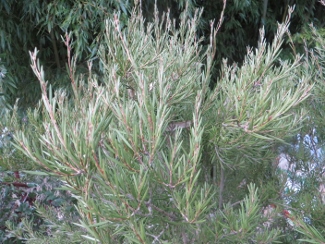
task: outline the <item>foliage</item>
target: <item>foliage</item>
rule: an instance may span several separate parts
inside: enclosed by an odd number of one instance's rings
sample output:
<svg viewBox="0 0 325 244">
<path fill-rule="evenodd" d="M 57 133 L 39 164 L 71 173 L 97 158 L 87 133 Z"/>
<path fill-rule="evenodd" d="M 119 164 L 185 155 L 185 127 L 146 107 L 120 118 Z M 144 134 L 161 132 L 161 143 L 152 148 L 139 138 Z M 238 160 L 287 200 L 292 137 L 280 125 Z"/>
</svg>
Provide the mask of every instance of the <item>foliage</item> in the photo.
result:
<svg viewBox="0 0 325 244">
<path fill-rule="evenodd" d="M 3 0 L 0 5 L 0 56 L 1 60 L 0 73 L 0 166 L 0 170 L 16 176 L 21 175 L 21 171 L 33 169 L 27 158 L 12 147 L 11 141 L 15 132 L 19 128 L 23 128 L 33 133 L 40 133 L 30 125 L 26 115 L 26 109 L 31 106 L 35 106 L 40 95 L 38 85 L 33 76 L 29 64 L 28 50 L 36 46 L 42 50 L 42 60 L 46 60 L 48 68 L 47 73 L 51 79 L 54 87 L 67 87 L 67 77 L 61 74 L 66 58 L 66 49 L 61 40 L 61 35 L 68 31 L 73 33 L 74 54 L 81 60 L 92 57 L 93 53 L 96 53 L 96 46 L 101 38 L 101 28 L 105 28 L 103 19 L 109 18 L 114 10 L 120 9 L 126 18 L 130 5 L 125 1 L 41 1 L 37 0 L 29 1 L 13 1 Z M 39 183 L 33 177 L 9 179 L 9 177 L 1 178 L 1 204 L 1 238 L 0 243 L 7 241 L 14 242 L 14 236 L 23 239 L 26 232 L 22 232 L 22 220 L 25 216 L 27 222 L 31 223 L 35 232 L 39 228 L 47 228 L 45 223 L 40 225 L 39 221 L 42 217 L 37 216 L 33 206 L 29 206 L 27 202 L 20 200 L 27 194 L 33 194 L 33 201 L 44 193 L 44 189 L 37 189 L 27 187 L 29 181 Z M 15 208 L 19 205 L 25 209 L 20 212 Z M 7 233 L 9 227 L 16 234 Z M 44 194 L 52 194 L 52 190 L 47 190 Z M 11 226 L 4 226 L 7 220 Z M 42 201 L 38 204 L 49 204 Z M 27 186 L 22 189 L 20 185 Z M 51 180 L 53 185 L 56 180 Z M 21 99 L 16 101 L 17 96 Z M 69 243 L 70 238 L 66 238 Z"/>
<path fill-rule="evenodd" d="M 324 125 L 324 114 L 325 104 L 324 97 L 325 93 L 324 78 L 324 55 L 325 45 L 322 28 L 318 30 L 312 26 L 309 32 L 313 37 L 314 49 L 308 50 L 306 46 L 306 55 L 309 61 L 305 69 L 313 70 L 315 82 L 315 86 L 306 106 L 309 109 L 308 118 L 302 130 L 287 151 L 291 158 L 293 167 L 288 173 L 288 177 L 297 190 L 288 192 L 285 197 L 292 208 L 294 219 L 292 220 L 295 230 L 300 233 L 299 238 L 301 242 L 308 243 L 325 243 L 324 222 L 323 220 L 325 215 L 324 206 L 325 202 L 324 187 Z"/>
<path fill-rule="evenodd" d="M 264 27 L 267 41 L 272 41 L 277 28 L 277 22 L 284 22 L 289 10 L 289 6 L 295 6 L 295 10 L 291 18 L 290 31 L 292 35 L 296 34 L 299 35 L 304 29 L 308 29 L 308 24 L 313 23 L 320 27 L 324 17 L 324 7 L 316 0 L 309 1 L 299 0 L 273 1 L 263 0 L 265 1 L 253 0 L 246 1 L 234 0 L 228 0 L 225 12 L 224 23 L 217 38 L 218 47 L 218 51 L 216 55 L 217 64 L 222 65 L 222 58 L 227 57 L 230 63 L 236 62 L 241 63 L 245 56 L 247 46 L 257 46 L 259 35 L 259 28 Z M 201 30 L 206 37 L 209 30 L 208 21 L 218 18 L 223 8 L 222 1 L 212 1 L 197 1 L 198 7 L 204 7 L 203 21 L 207 24 L 202 26 Z M 284 54 L 291 53 L 290 45 L 284 46 Z"/>
<path fill-rule="evenodd" d="M 324 47 L 322 23 L 323 9 L 317 1 L 288 0 L 281 3 L 269 1 L 245 1 L 229 0 L 224 11 L 224 23 L 217 36 L 208 21 L 219 16 L 223 8 L 221 1 L 158 1 L 158 9 L 168 12 L 170 18 L 176 18 L 174 27 L 168 19 L 163 23 L 158 23 L 158 17 L 164 19 L 163 14 L 155 13 L 153 1 L 138 1 L 147 23 L 133 13 L 128 21 L 132 4 L 125 1 L 14 1 L 2 0 L 0 7 L 0 111 L 0 170 L 10 170 L 1 175 L 0 241 L 38 243 L 85 243 L 95 239 L 114 242 L 169 242 L 176 243 L 207 242 L 237 243 L 280 241 L 286 243 L 303 242 L 324 243 L 324 196 L 320 193 L 323 185 L 324 104 L 323 61 Z M 38 58 L 46 67 L 43 74 L 33 55 L 33 68 L 41 84 L 41 90 L 30 71 L 27 51 L 37 46 L 40 50 Z M 292 4 L 296 4 L 296 11 L 292 13 L 289 39 L 294 55 L 283 40 L 288 32 L 288 21 L 277 30 L 276 20 L 283 22 Z M 281 151 L 289 155 L 291 169 L 280 173 L 273 160 Z M 39 175 L 40 165 L 45 174 L 56 175 L 52 178 L 26 175 L 20 170 L 31 170 Z M 68 191 L 54 196 L 54 189 L 62 185 L 55 180 L 59 176 Z M 203 19 L 194 14 L 194 6 L 204 6 Z M 264 214 L 269 206 L 277 205 L 269 217 Z M 24 150 L 16 150 L 11 143 L 15 135 L 17 147 Z M 47 198 L 57 199 L 61 204 L 52 204 Z M 306 26 L 312 21 L 318 30 Z M 68 59 L 68 75 L 63 72 Z M 309 47 L 316 46 L 314 51 L 308 51 L 305 42 Z M 294 54 L 301 52 L 305 54 L 304 59 Z M 116 10 L 120 11 L 119 18 L 112 13 Z M 40 96 L 44 103 L 36 105 Z M 79 215 L 75 213 L 74 204 L 78 207 Z M 25 111 L 31 105 L 36 110 Z M 188 24 L 194 16 L 195 24 Z M 283 146 L 284 139 L 291 144 Z M 262 25 L 265 31 L 257 32 Z M 266 45 L 274 38 L 273 45 Z M 17 97 L 22 98 L 14 106 Z M 31 196 L 27 203 L 23 198 Z M 247 50 L 247 45 L 255 47 Z M 15 209 L 19 205 L 23 211 Z"/>
<path fill-rule="evenodd" d="M 38 50 L 31 53 L 32 68 L 40 83 L 43 100 L 36 109 L 28 114 L 30 128 L 35 128 L 39 133 L 23 129 L 15 134 L 15 146 L 46 173 L 59 177 L 76 199 L 80 220 L 75 224 L 86 231 L 85 240 L 106 243 L 145 243 L 152 242 L 175 243 L 195 243 L 199 241 L 225 243 L 253 242 L 268 243 L 277 241 L 280 234 L 281 218 L 276 217 L 281 208 L 274 210 L 273 224 L 265 226 L 266 219 L 260 216 L 263 207 L 281 197 L 265 193 L 260 195 L 253 183 L 265 186 L 265 177 L 272 170 L 271 157 L 275 155 L 274 147 L 298 130 L 305 117 L 299 105 L 310 95 L 312 87 L 309 72 L 303 74 L 300 66 L 302 59 L 298 55 L 293 62 L 278 59 L 284 36 L 288 31 L 289 20 L 280 26 L 271 45 L 267 45 L 262 30 L 258 47 L 249 50 L 242 65 L 230 66 L 224 62 L 220 78 L 213 89 L 209 88 L 216 46 L 216 31 L 212 26 L 209 46 L 204 50 L 196 33 L 200 14 L 196 13 L 193 19 L 183 15 L 177 28 L 169 18 L 164 18 L 160 23 L 156 12 L 154 22 L 145 25 L 142 17 L 134 11 L 124 28 L 118 15 L 105 22 L 105 40 L 99 47 L 100 64 L 104 71 L 104 77 L 99 81 L 98 76 L 92 73 L 92 63 L 88 63 L 89 71 L 87 77 L 75 74 L 75 58 L 67 60 L 72 89 L 71 94 L 62 89 L 54 91 L 45 80 L 45 73 L 37 58 Z M 261 172 L 250 178 L 244 174 L 256 166 Z M 211 181 L 209 169 L 214 168 Z M 66 36 L 68 51 L 70 36 Z M 247 181 L 240 187 L 241 180 Z M 273 186 L 274 193 L 279 186 Z"/>
<path fill-rule="evenodd" d="M 308 83 L 311 78 L 306 71 L 303 77 L 300 67 L 301 57 L 297 56 L 293 63 L 279 59 L 280 49 L 286 28 L 279 28 L 273 43 L 269 48 L 263 40 L 263 32 L 261 32 L 261 42 L 256 50 L 250 49 L 242 66 L 225 66 L 221 72 L 221 77 L 215 88 L 218 92 L 216 101 L 211 102 L 213 109 L 208 115 L 208 120 L 211 124 L 207 129 L 210 147 L 211 162 L 219 162 L 216 167 L 220 173 L 219 180 L 222 182 L 220 192 L 224 191 L 222 188 L 225 184 L 225 191 L 232 199 L 239 197 L 236 187 L 243 181 L 259 179 L 263 184 L 269 184 L 273 180 L 277 181 L 270 163 L 276 157 L 277 151 L 277 144 L 288 137 L 295 135 L 299 126 L 303 120 L 304 116 L 299 109 L 295 110 L 296 105 L 306 99 L 312 87 Z M 229 176 L 229 181 L 223 172 L 227 168 L 226 175 L 235 170 L 235 178 Z M 279 196 L 273 195 L 266 198 L 276 200 Z M 273 182 L 275 188 L 277 183 Z M 247 166 L 248 171 L 244 171 Z M 273 192 L 278 192 L 274 188 Z"/>
<path fill-rule="evenodd" d="M 60 230 L 65 226 L 63 223 L 68 223 L 78 218 L 74 205 L 74 199 L 68 192 L 56 189 L 63 184 L 56 178 L 40 176 L 42 174 L 37 171 L 35 176 L 27 175 L 21 171 L 35 169 L 32 164 L 28 163 L 28 158 L 13 147 L 12 142 L 15 132 L 20 128 L 24 128 L 27 132 L 29 128 L 33 134 L 37 131 L 28 126 L 28 118 L 19 116 L 16 105 L 11 111 L 5 106 L 7 101 L 3 100 L 3 105 L 0 123 L 0 215 L 0 243 L 24 243 L 29 232 L 40 235 L 44 238 L 51 239 L 49 231 L 56 228 Z M 70 244 L 74 240 L 78 240 L 78 228 L 71 228 L 70 234 L 67 227 L 62 233 L 62 237 Z M 59 213 L 64 213 L 65 215 L 60 221 L 50 222 L 49 216 L 54 215 L 56 220 Z M 40 210 L 46 208 L 46 215 L 42 215 Z M 53 223 L 58 223 L 59 228 L 55 227 Z M 32 241 L 32 236 L 30 236 L 28 241 Z M 38 212 L 35 207 L 37 205 Z"/>
<path fill-rule="evenodd" d="M 48 67 L 48 73 L 51 77 L 52 82 L 56 87 L 61 87 L 67 84 L 64 80 L 62 73 L 64 70 L 66 58 L 66 49 L 62 41 L 61 36 L 68 32 L 73 33 L 73 41 L 74 51 L 80 62 L 81 67 L 84 60 L 95 57 L 94 55 L 102 38 L 104 29 L 104 19 L 111 17 L 114 10 L 120 10 L 125 19 L 131 6 L 129 1 L 104 0 L 88 1 L 63 1 L 59 0 L 51 1 L 43 1 L 37 0 L 29 1 L 20 1 L 2 0 L 0 6 L 0 57 L 8 69 L 8 75 L 4 93 L 7 97 L 9 103 L 13 105 L 17 97 L 21 98 L 20 103 L 20 107 L 35 106 L 35 98 L 40 97 L 38 86 L 28 64 L 29 60 L 28 51 L 36 46 L 41 50 L 41 59 L 46 60 Z"/>
<path fill-rule="evenodd" d="M 30 69 L 28 51 L 36 47 L 41 50 L 39 58 L 45 63 L 47 77 L 55 89 L 70 85 L 65 73 L 66 61 L 66 49 L 61 37 L 70 32 L 73 33 L 73 40 L 74 54 L 78 59 L 77 65 L 80 72 L 86 72 L 86 60 L 93 59 L 93 72 L 101 73 L 97 62 L 96 53 L 100 44 L 103 40 L 105 28 L 105 19 L 111 18 L 114 11 L 121 11 L 122 25 L 127 24 L 127 19 L 133 6 L 141 5 L 144 16 L 150 22 L 154 17 L 154 3 L 157 2 L 160 12 L 169 11 L 170 16 L 178 23 L 178 18 L 182 13 L 192 17 L 195 7 L 204 8 L 204 12 L 197 35 L 207 37 L 210 33 L 210 20 L 218 19 L 223 9 L 222 1 L 207 0 L 203 1 L 183 0 L 169 0 L 161 1 L 143 0 L 139 1 L 95 0 L 90 1 L 72 0 L 63 1 L 59 0 L 44 1 L 36 0 L 24 0 L 18 1 L 2 0 L 0 6 L 0 57 L 8 70 L 7 78 L 4 84 L 4 93 L 9 104 L 13 106 L 19 97 L 19 107 L 23 110 L 29 107 L 35 107 L 40 96 L 37 82 Z M 319 27 L 324 22 L 323 9 L 318 1 L 314 0 L 307 3 L 303 0 L 288 0 L 280 2 L 251 0 L 247 1 L 228 0 L 224 18 L 224 23 L 217 38 L 218 48 L 216 55 L 216 64 L 218 68 L 222 65 L 222 57 L 227 57 L 230 63 L 237 62 L 241 63 L 246 55 L 246 46 L 257 46 L 260 26 L 264 26 L 267 40 L 271 41 L 276 30 L 276 21 L 283 22 L 288 11 L 288 6 L 297 5 L 291 21 L 291 34 L 302 33 L 302 27 L 312 22 Z M 209 45 L 208 40 L 203 43 Z M 290 50 L 288 45 L 284 48 Z M 216 76 L 219 70 L 215 70 Z"/>
<path fill-rule="evenodd" d="M 63 183 L 52 177 L 36 176 L 32 177 L 21 172 L 18 179 L 14 172 L 5 171 L 1 171 L 0 179 L 1 189 L 0 201 L 1 205 L 0 220 L 0 239 L 1 243 L 23 243 L 28 235 L 28 230 L 34 234 L 36 233 L 40 234 L 45 238 L 50 238 L 52 231 L 65 227 L 61 235 L 67 240 L 71 241 L 67 243 L 72 243 L 71 239 L 76 237 L 78 233 L 76 229 L 70 239 L 66 225 L 71 221 L 76 220 L 78 216 L 74 207 L 74 199 L 65 191 L 55 190 Z M 56 221 L 50 222 L 50 215 L 54 215 Z M 29 240 L 32 241 L 32 236 L 29 236 Z M 55 222 L 60 228 L 54 225 Z"/>
</svg>

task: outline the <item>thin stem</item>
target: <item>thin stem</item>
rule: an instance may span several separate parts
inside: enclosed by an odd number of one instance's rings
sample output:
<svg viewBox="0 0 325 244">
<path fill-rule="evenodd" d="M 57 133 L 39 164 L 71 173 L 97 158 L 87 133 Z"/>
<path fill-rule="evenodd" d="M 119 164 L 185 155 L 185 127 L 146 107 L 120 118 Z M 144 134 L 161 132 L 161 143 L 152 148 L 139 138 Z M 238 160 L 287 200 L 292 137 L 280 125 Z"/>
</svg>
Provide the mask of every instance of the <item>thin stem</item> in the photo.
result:
<svg viewBox="0 0 325 244">
<path fill-rule="evenodd" d="M 225 179 L 224 172 L 224 165 L 226 165 L 224 161 L 220 156 L 218 152 L 218 150 L 216 146 L 215 147 L 215 151 L 218 158 L 220 162 L 220 177 L 219 194 L 219 201 L 218 205 L 220 210 L 222 208 L 223 200 L 224 183 Z"/>
<path fill-rule="evenodd" d="M 223 202 L 223 198 L 224 182 L 225 179 L 224 174 L 224 169 L 221 165 L 220 170 L 220 179 L 219 194 L 219 202 L 218 204 L 220 210 L 222 207 Z"/>
</svg>

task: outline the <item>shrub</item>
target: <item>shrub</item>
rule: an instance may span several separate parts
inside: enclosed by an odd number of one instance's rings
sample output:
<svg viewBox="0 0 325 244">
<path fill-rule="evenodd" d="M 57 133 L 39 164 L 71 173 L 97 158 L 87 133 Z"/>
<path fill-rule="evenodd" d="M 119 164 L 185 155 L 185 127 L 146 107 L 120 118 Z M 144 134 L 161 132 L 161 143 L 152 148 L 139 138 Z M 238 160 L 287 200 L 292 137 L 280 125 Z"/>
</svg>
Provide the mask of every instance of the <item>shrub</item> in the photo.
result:
<svg viewBox="0 0 325 244">
<path fill-rule="evenodd" d="M 280 26 L 272 45 L 266 45 L 263 30 L 257 50 L 250 49 L 242 66 L 224 64 L 220 78 L 213 89 L 209 88 L 214 55 L 217 50 L 215 40 L 216 30 L 211 28 L 210 44 L 204 49 L 200 44 L 202 40 L 197 38 L 196 28 L 200 13 L 190 20 L 184 15 L 178 27 L 167 17 L 160 22 L 156 13 L 154 22 L 145 25 L 141 15 L 134 12 L 126 26 L 121 26 L 118 14 L 106 22 L 105 40 L 99 48 L 99 55 L 104 76 L 100 81 L 92 72 L 90 62 L 88 76 L 77 76 L 74 70 L 74 59 L 69 59 L 68 65 L 73 93 L 69 94 L 63 89 L 54 91 L 47 85 L 44 72 L 37 59 L 37 50 L 31 53 L 32 68 L 40 83 L 42 92 L 42 102 L 29 116 L 30 126 L 38 132 L 21 130 L 15 134 L 15 146 L 46 173 L 59 177 L 75 198 L 80 220 L 74 223 L 83 231 L 85 240 L 103 243 L 210 243 L 246 243 L 254 241 L 268 243 L 276 240 L 280 236 L 279 221 L 270 228 L 263 225 L 265 219 L 261 217 L 261 207 L 270 201 L 271 195 L 267 193 L 260 195 L 254 182 L 263 186 L 266 174 L 272 167 L 270 159 L 274 156 L 273 146 L 296 132 L 305 116 L 298 105 L 307 98 L 312 87 L 309 74 L 302 76 L 299 67 L 302 58 L 297 56 L 292 63 L 278 59 L 283 38 L 288 29 L 288 20 Z M 248 185 L 238 186 L 245 179 Z M 65 38 L 69 49 L 69 34 Z M 209 167 L 213 168 L 211 180 Z"/>
</svg>

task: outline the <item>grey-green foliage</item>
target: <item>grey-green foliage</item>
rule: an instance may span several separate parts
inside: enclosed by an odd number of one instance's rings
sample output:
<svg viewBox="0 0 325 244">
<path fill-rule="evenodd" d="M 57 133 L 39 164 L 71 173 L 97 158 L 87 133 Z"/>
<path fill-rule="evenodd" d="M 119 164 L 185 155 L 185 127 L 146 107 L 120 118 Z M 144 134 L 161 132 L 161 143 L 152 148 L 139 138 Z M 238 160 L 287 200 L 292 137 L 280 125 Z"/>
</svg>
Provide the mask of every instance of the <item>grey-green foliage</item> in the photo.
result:
<svg viewBox="0 0 325 244">
<path fill-rule="evenodd" d="M 259 48 L 249 51 L 243 67 L 230 67 L 224 64 L 223 74 L 214 89 L 210 90 L 209 85 L 214 56 L 216 51 L 215 30 L 211 30 L 210 44 L 203 50 L 197 37 L 197 25 L 200 14 L 196 13 L 193 18 L 183 17 L 177 29 L 168 17 L 161 23 L 156 12 L 154 22 L 144 26 L 143 18 L 134 11 L 125 28 L 121 24 L 118 14 L 106 21 L 105 41 L 98 51 L 105 75 L 100 84 L 96 76 L 91 74 L 91 63 L 88 78 L 74 74 L 71 65 L 70 74 L 74 95 L 69 99 L 64 90 L 52 91 L 45 81 L 44 72 L 37 59 L 37 50 L 31 53 L 32 68 L 40 83 L 42 91 L 42 101 L 37 109 L 29 114 L 31 124 L 39 133 L 21 130 L 15 134 L 15 144 L 23 153 L 46 172 L 59 176 L 78 201 L 77 207 L 81 218 L 77 225 L 87 231 L 86 240 L 104 243 L 195 243 L 202 242 L 238 243 L 261 242 L 268 243 L 276 240 L 280 233 L 277 228 L 269 229 L 264 226 L 265 219 L 260 215 L 261 203 L 255 186 L 248 186 L 248 195 L 236 210 L 234 199 L 223 200 L 223 178 L 219 179 L 220 188 L 213 184 L 203 170 L 204 165 L 217 165 L 221 172 L 247 167 L 252 160 L 255 165 L 266 163 L 259 152 L 270 148 L 274 142 L 281 140 L 286 136 L 288 131 L 293 132 L 303 118 L 298 106 L 308 95 L 312 86 L 308 84 L 308 77 L 298 77 L 299 57 L 293 63 L 277 60 L 282 40 L 288 28 L 288 21 L 278 27 L 276 38 L 271 45 L 266 45 L 262 34 Z M 239 190 L 236 185 L 231 191 Z"/>
<path fill-rule="evenodd" d="M 325 102 L 324 69 L 325 45 L 322 29 L 317 29 L 311 26 L 309 33 L 314 38 L 308 38 L 313 41 L 314 45 L 313 49 L 306 50 L 306 59 L 309 59 L 308 65 L 303 68 L 314 74 L 315 86 L 311 95 L 305 105 L 309 109 L 308 117 L 303 128 L 294 144 L 289 148 L 288 153 L 292 159 L 295 167 L 288 174 L 288 178 L 297 186 L 298 190 L 294 191 L 290 191 L 286 194 L 292 208 L 294 215 L 294 229 L 300 234 L 299 241 L 303 243 L 325 243 L 325 234 L 324 230 L 325 226 L 324 220 L 325 216 L 324 203 L 325 203 L 324 186 L 324 120 Z"/>
<path fill-rule="evenodd" d="M 296 56 L 293 62 L 279 59 L 283 39 L 288 27 L 288 18 L 285 23 L 279 26 L 276 36 L 271 45 L 267 45 L 264 40 L 263 30 L 261 33 L 261 41 L 255 50 L 249 49 L 242 66 L 233 65 L 229 66 L 225 63 L 221 71 L 221 76 L 215 87 L 215 94 L 210 96 L 212 110 L 207 115 L 210 126 L 205 128 L 211 144 L 209 144 L 213 159 L 220 163 L 219 171 L 225 168 L 233 170 L 248 166 L 248 162 L 252 163 L 252 168 L 247 171 L 247 175 L 237 173 L 237 177 L 226 184 L 226 191 L 229 196 L 238 196 L 231 191 L 237 191 L 235 187 L 239 185 L 242 180 L 258 177 L 262 180 L 264 171 L 256 172 L 260 165 L 270 165 L 270 161 L 276 157 L 274 149 L 277 143 L 282 141 L 287 137 L 295 135 L 305 117 L 301 110 L 297 105 L 306 99 L 310 93 L 313 86 L 309 84 L 312 75 L 307 72 L 302 75 L 300 67 L 302 62 L 300 56 Z"/>
<path fill-rule="evenodd" d="M 325 85 L 323 81 L 325 72 L 324 70 L 325 62 L 325 51 L 324 30 L 322 29 L 317 29 L 311 26 L 311 31 L 313 35 L 315 42 L 313 49 L 307 55 L 309 54 L 310 64 L 307 68 L 313 70 L 316 75 L 315 76 L 316 83 L 313 95 L 310 100 L 311 106 L 311 110 L 313 113 L 313 119 L 308 122 L 315 127 L 318 139 L 322 146 L 324 145 L 325 133 L 323 123 L 325 103 Z"/>
</svg>

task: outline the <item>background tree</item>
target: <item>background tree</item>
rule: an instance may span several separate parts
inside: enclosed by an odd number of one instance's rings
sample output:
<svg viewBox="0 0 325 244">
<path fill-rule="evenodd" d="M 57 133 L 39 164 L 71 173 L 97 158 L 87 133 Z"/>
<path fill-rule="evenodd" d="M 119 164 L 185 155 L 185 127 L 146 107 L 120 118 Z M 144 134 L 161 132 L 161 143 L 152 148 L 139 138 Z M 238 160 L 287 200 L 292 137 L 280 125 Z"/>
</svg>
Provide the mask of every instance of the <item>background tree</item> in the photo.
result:
<svg viewBox="0 0 325 244">
<path fill-rule="evenodd" d="M 3 0 L 0 5 L 0 16 L 1 20 L 0 29 L 0 38 L 1 42 L 0 53 L 0 57 L 5 64 L 8 70 L 8 74 L 4 88 L 9 104 L 13 105 L 17 97 L 20 98 L 20 105 L 26 109 L 26 106 L 34 106 L 40 97 L 38 85 L 28 65 L 29 61 L 28 51 L 37 46 L 41 51 L 40 58 L 47 63 L 48 73 L 52 78 L 53 85 L 58 87 L 68 85 L 67 78 L 61 74 L 65 71 L 66 55 L 66 49 L 61 37 L 67 32 L 73 33 L 73 49 L 81 67 L 85 66 L 84 60 L 93 58 L 103 35 L 104 27 L 104 19 L 111 17 L 114 10 L 121 10 L 124 22 L 132 5 L 125 1 L 106 0 L 86 1 L 63 1 L 59 0 L 51 1 L 41 1 L 37 0 L 29 1 L 19 1 Z"/>
<path fill-rule="evenodd" d="M 275 34 L 277 27 L 277 22 L 283 23 L 287 15 L 289 6 L 295 6 L 295 10 L 291 18 L 290 31 L 292 35 L 299 33 L 304 29 L 308 29 L 308 24 L 313 22 L 315 26 L 321 27 L 324 22 L 323 17 L 324 7 L 317 1 L 308 1 L 308 7 L 306 1 L 293 0 L 280 2 L 268 1 L 258 1 L 254 0 L 250 1 L 228 0 L 225 12 L 225 19 L 218 36 L 217 41 L 219 48 L 216 56 L 217 64 L 221 65 L 223 57 L 227 57 L 230 63 L 235 62 L 241 63 L 244 59 L 247 45 L 256 47 L 258 41 L 260 28 L 264 26 L 266 40 L 271 41 Z M 198 6 L 204 7 L 203 22 L 205 22 L 201 29 L 204 36 L 209 32 L 209 28 L 206 23 L 212 19 L 218 19 L 219 14 L 223 8 L 222 1 L 197 1 Z M 291 52 L 288 44 L 281 55 L 289 57 Z"/>
</svg>

